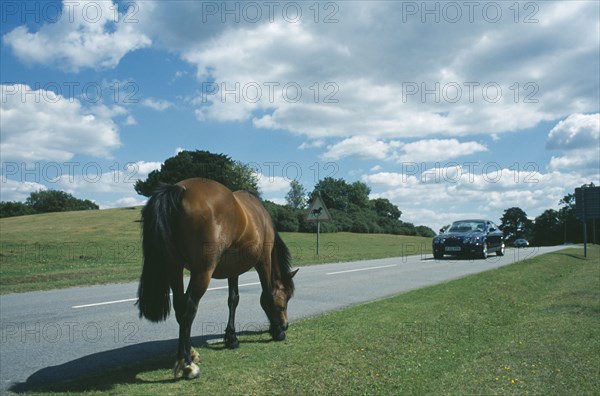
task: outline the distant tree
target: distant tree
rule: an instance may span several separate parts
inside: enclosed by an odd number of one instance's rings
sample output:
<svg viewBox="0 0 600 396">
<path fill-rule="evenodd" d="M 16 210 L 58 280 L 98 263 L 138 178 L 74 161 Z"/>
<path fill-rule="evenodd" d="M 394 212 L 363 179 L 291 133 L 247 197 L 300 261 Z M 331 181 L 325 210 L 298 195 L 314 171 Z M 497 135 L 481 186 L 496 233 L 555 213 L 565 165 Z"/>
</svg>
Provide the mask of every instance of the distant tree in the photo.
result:
<svg viewBox="0 0 600 396">
<path fill-rule="evenodd" d="M 35 214 L 35 210 L 34 210 L 29 206 L 22 202 L 18 202 L 14 201 L 10 202 L 6 201 L 2 201 L 0 204 L 0 218 L 26 215 Z"/>
<path fill-rule="evenodd" d="M 582 221 L 577 218 L 575 193 L 571 193 L 566 195 L 559 201 L 560 209 L 558 213 L 562 238 L 562 242 L 569 242 L 578 243 L 583 242 Z M 588 224 L 588 241 L 593 241 L 594 235 L 599 232 L 595 232 L 594 227 L 600 230 L 600 222 L 598 225 L 594 220 Z M 582 185 L 581 188 L 595 187 L 594 182 Z"/>
<path fill-rule="evenodd" d="M 382 198 L 376 198 L 369 201 L 370 205 L 380 217 L 386 218 L 394 220 L 399 220 L 402 214 L 396 205 L 392 204 L 388 199 Z"/>
<path fill-rule="evenodd" d="M 344 179 L 335 179 L 329 177 L 319 181 L 315 186 L 315 188 L 311 196 L 311 201 L 315 196 L 319 191 L 324 202 L 328 209 L 347 210 L 349 205 L 349 185 Z"/>
<path fill-rule="evenodd" d="M 76 198 L 70 194 L 63 191 L 53 190 L 40 190 L 30 194 L 25 203 L 29 207 L 36 213 L 58 212 L 80 210 L 95 210 L 100 209 L 98 205 L 89 200 L 82 200 Z"/>
<path fill-rule="evenodd" d="M 577 242 L 581 240 L 581 222 L 577 219 L 576 210 L 575 193 L 564 195 L 564 197 L 559 201 L 560 208 L 558 212 L 558 216 L 560 231 L 561 242 Z"/>
<path fill-rule="evenodd" d="M 304 187 L 296 180 L 292 180 L 290 184 L 290 190 L 286 196 L 286 201 L 287 205 L 293 208 L 299 209 L 303 209 L 306 205 L 306 199 L 307 193 Z"/>
<path fill-rule="evenodd" d="M 529 238 L 533 226 L 533 222 L 527 218 L 527 214 L 521 209 L 517 207 L 513 207 L 505 210 L 501 219 L 500 227 L 502 230 L 507 241 L 511 242 L 519 238 Z"/>
<path fill-rule="evenodd" d="M 356 208 L 367 208 L 369 204 L 369 198 L 370 188 L 364 183 L 358 181 L 351 184 L 347 183 L 344 179 L 336 179 L 328 177 L 320 181 L 315 185 L 315 189 L 311 196 L 311 200 L 319 191 L 324 202 L 328 209 L 350 210 L 352 204 Z"/>
<path fill-rule="evenodd" d="M 420 225 L 422 226 L 418 226 L 414 229 L 416 229 L 417 235 L 424 237 L 432 237 L 436 236 L 436 233 L 430 227 L 424 226 Z"/>
<path fill-rule="evenodd" d="M 535 219 L 533 229 L 532 244 L 536 246 L 549 246 L 559 244 L 561 240 L 560 227 L 560 222 L 558 212 L 552 209 L 548 209 Z"/>
<path fill-rule="evenodd" d="M 188 178 L 201 177 L 218 181 L 234 191 L 239 190 L 245 190 L 259 197 L 258 179 L 253 169 L 243 163 L 234 161 L 229 157 L 223 154 L 214 154 L 207 151 L 181 151 L 175 156 L 165 160 L 160 170 L 152 171 L 145 181 L 139 180 L 134 185 L 135 190 L 139 195 L 150 196 L 160 182 L 175 183 Z"/>
<path fill-rule="evenodd" d="M 365 183 L 361 182 L 348 183 L 343 179 L 325 178 L 317 183 L 311 195 L 311 200 L 319 192 L 332 217 L 332 221 L 326 225 L 328 231 L 344 231 L 366 233 L 384 233 L 402 235 L 421 235 L 429 237 L 436 235 L 433 231 L 427 227 L 421 226 L 417 228 L 411 223 L 406 223 L 399 220 L 403 212 L 386 198 L 369 199 L 370 189 Z M 310 224 L 300 223 L 300 231 L 311 231 L 314 227 Z"/>
<path fill-rule="evenodd" d="M 400 235 L 407 235 L 414 236 L 418 235 L 417 232 L 416 228 L 413 223 L 403 222 L 401 223 L 400 229 L 398 233 Z"/>
<path fill-rule="evenodd" d="M 258 184 L 258 177 L 255 168 L 252 167 L 239 161 L 234 161 L 229 172 L 228 181 L 229 185 L 225 184 L 233 191 L 244 190 L 260 198 L 260 190 Z"/>
<path fill-rule="evenodd" d="M 270 201 L 262 201 L 265 207 L 271 216 L 277 231 L 282 232 L 298 232 L 300 225 L 300 219 L 302 216 L 302 210 L 290 207 L 290 206 L 279 205 Z"/>
<path fill-rule="evenodd" d="M 366 184 L 362 182 L 357 181 L 349 185 L 348 190 L 348 198 L 350 203 L 355 205 L 360 208 L 367 208 L 369 205 L 369 195 L 371 190 Z"/>
</svg>

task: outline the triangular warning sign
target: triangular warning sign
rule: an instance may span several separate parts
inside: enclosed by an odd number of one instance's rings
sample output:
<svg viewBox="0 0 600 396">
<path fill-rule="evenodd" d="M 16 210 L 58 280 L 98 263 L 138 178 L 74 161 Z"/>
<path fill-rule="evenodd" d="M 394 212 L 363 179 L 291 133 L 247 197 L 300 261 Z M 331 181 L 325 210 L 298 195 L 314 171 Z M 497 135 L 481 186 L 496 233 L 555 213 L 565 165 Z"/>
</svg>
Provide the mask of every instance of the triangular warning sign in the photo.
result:
<svg viewBox="0 0 600 396">
<path fill-rule="evenodd" d="M 320 195 L 317 194 L 310 205 L 308 209 L 306 220 L 309 221 L 319 221 L 323 222 L 328 221 L 332 221 L 331 216 L 324 203 Z"/>
</svg>

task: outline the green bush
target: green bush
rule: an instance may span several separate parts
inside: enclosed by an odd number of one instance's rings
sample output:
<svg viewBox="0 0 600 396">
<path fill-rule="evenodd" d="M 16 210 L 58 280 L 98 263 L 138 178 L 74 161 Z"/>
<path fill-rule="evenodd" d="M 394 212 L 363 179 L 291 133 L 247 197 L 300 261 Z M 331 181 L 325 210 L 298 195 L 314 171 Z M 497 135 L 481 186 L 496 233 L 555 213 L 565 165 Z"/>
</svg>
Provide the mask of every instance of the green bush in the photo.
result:
<svg viewBox="0 0 600 396">
<path fill-rule="evenodd" d="M 42 213 L 71 211 L 82 210 L 97 210 L 100 206 L 89 200 L 84 200 L 78 199 L 70 194 L 63 191 L 53 190 L 39 190 L 30 194 L 25 203 L 19 202 L 0 202 L 0 217 L 9 217 L 27 215 Z"/>
<path fill-rule="evenodd" d="M 0 218 L 26 215 L 35 214 L 36 212 L 29 206 L 24 203 L 20 202 L 0 202 Z"/>
</svg>

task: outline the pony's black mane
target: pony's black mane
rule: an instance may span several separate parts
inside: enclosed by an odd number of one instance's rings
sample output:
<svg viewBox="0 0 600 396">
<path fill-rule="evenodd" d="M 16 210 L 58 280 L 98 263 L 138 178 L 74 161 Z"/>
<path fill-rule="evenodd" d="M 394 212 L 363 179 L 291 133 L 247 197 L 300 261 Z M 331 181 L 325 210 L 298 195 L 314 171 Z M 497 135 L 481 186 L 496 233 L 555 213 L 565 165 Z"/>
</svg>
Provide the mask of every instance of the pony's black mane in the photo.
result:
<svg viewBox="0 0 600 396">
<path fill-rule="evenodd" d="M 290 297 L 294 294 L 295 286 L 293 280 L 293 274 L 291 270 L 291 255 L 288 248 L 283 241 L 277 232 L 275 235 L 275 247 L 278 259 L 277 261 L 278 263 L 281 276 L 281 280 L 286 288 L 290 291 Z"/>
</svg>

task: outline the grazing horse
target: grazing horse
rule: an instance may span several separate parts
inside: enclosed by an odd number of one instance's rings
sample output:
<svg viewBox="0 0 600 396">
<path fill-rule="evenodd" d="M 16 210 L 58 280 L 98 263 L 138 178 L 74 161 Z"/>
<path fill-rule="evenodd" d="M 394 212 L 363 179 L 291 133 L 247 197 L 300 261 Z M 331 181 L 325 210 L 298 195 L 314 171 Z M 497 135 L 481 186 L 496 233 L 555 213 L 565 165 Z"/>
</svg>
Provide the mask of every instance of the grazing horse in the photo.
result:
<svg viewBox="0 0 600 396">
<path fill-rule="evenodd" d="M 176 363 L 174 369 L 175 378 L 181 373 L 185 378 L 195 378 L 200 375 L 198 354 L 191 345 L 191 327 L 196 314 L 199 301 L 206 291 L 211 278 L 228 279 L 229 293 L 228 299 L 229 317 L 224 338 L 225 346 L 232 348 L 239 346 L 235 330 L 235 311 L 239 300 L 238 276 L 254 267 L 257 271 L 262 287 L 260 302 L 270 322 L 269 332 L 275 341 L 284 340 L 288 325 L 287 305 L 294 292 L 293 278 L 297 271 L 291 271 L 289 250 L 275 230 L 270 216 L 257 198 L 246 192 L 241 191 L 233 192 L 218 182 L 195 177 L 175 184 L 160 184 L 142 210 L 143 268 L 139 284 L 137 304 L 140 316 L 154 322 L 164 321 L 170 313 L 170 290 L 173 294 L 173 304 L 180 329 Z M 188 288 L 184 294 L 183 273 L 185 267 L 191 272 Z"/>
</svg>

